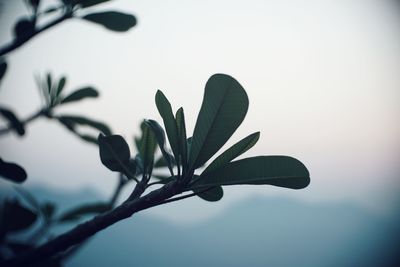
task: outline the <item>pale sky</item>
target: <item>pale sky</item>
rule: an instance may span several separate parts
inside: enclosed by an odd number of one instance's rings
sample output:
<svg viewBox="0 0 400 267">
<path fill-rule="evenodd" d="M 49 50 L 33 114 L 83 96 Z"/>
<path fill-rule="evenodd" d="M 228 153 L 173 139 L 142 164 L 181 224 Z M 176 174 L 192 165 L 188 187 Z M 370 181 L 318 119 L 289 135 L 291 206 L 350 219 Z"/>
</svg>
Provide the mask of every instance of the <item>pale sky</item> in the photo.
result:
<svg viewBox="0 0 400 267">
<path fill-rule="evenodd" d="M 156 209 L 155 214 L 177 218 L 183 218 L 182 211 L 199 210 L 199 214 L 190 217 L 195 219 L 215 213 L 231 203 L 253 195 L 270 195 L 285 196 L 312 202 L 334 202 L 355 203 L 376 212 L 386 212 L 395 206 L 400 192 L 400 104 L 400 6 L 393 1 L 371 0 L 312 0 L 182 1 L 116 0 L 92 10 L 118 10 L 137 15 L 138 25 L 127 33 L 113 33 L 93 24 L 76 19 L 64 23 L 40 35 L 8 56 L 9 68 L 0 88 L 0 103 L 11 107 L 23 118 L 40 107 L 40 100 L 32 74 L 43 74 L 50 70 L 54 76 L 68 75 L 67 91 L 86 85 L 94 85 L 101 93 L 101 98 L 84 102 L 60 109 L 58 113 L 83 114 L 107 122 L 115 133 L 122 134 L 132 145 L 132 135 L 138 132 L 138 125 L 143 118 L 152 118 L 161 122 L 154 103 L 154 93 L 160 88 L 170 100 L 175 110 L 184 106 L 188 130 L 192 133 L 207 79 L 214 73 L 226 73 L 236 78 L 247 91 L 250 101 L 249 111 L 244 122 L 228 144 L 232 144 L 252 132 L 261 131 L 260 141 L 247 155 L 291 155 L 301 160 L 311 172 L 311 184 L 307 189 L 296 191 L 265 186 L 225 187 L 225 197 L 220 203 L 210 204 L 195 199 Z M 90 187 L 109 195 L 116 181 L 115 175 L 101 165 L 96 147 L 84 144 L 57 124 L 43 119 L 30 125 L 26 136 L 22 139 L 12 135 L 0 139 L 1 157 L 21 163 L 29 173 L 29 185 L 45 184 L 51 187 L 73 190 L 83 187 Z M 16 14 L 22 14 L 25 10 L 15 1 L 3 0 L 0 16 L 0 45 L 11 39 L 10 30 Z"/>
</svg>

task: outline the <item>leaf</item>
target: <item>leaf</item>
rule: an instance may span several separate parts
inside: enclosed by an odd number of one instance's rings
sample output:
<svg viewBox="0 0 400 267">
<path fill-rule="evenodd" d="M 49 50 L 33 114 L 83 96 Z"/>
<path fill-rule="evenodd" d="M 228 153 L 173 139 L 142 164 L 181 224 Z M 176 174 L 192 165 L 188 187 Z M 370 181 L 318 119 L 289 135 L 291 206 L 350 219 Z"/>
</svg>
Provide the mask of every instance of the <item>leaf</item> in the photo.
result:
<svg viewBox="0 0 400 267">
<path fill-rule="evenodd" d="M 66 82 L 66 77 L 63 77 L 59 80 L 56 94 L 57 97 L 60 96 L 61 93 L 65 86 Z"/>
<path fill-rule="evenodd" d="M 25 229 L 31 226 L 35 222 L 37 218 L 37 214 L 32 211 L 21 204 L 16 200 L 5 200 L 3 206 L 3 212 L 1 226 L 4 232 L 9 232 L 20 231 Z"/>
<path fill-rule="evenodd" d="M 50 73 L 47 73 L 46 78 L 46 84 L 49 96 L 50 94 L 51 96 L 52 90 L 52 78 Z"/>
<path fill-rule="evenodd" d="M 163 120 L 165 128 L 171 148 L 176 159 L 180 158 L 179 157 L 179 139 L 177 126 L 174 115 L 173 114 L 170 102 L 168 100 L 163 93 L 159 90 L 158 90 L 155 97 L 155 100 L 157 108 Z"/>
<path fill-rule="evenodd" d="M 168 153 L 167 151 L 165 139 L 165 133 L 161 126 L 156 121 L 152 120 L 145 120 L 146 124 L 149 126 L 152 131 L 153 132 L 158 144 L 164 160 L 172 176 L 174 175 L 172 170 L 173 166 L 173 160 L 174 162 L 173 156 Z"/>
<path fill-rule="evenodd" d="M 125 174 L 129 177 L 134 176 L 127 168 L 130 158 L 130 152 L 129 147 L 125 140 L 124 140 L 122 136 L 118 135 L 105 136 L 100 134 L 98 138 L 100 158 L 102 163 L 109 169 L 113 171 L 121 172 Z"/>
<path fill-rule="evenodd" d="M 24 182 L 27 178 L 27 174 L 25 170 L 20 166 L 14 163 L 5 162 L 0 157 L 0 176 L 1 176 L 11 181 L 16 183 L 20 183 Z"/>
<path fill-rule="evenodd" d="M 100 4 L 105 2 L 109 2 L 111 0 L 73 0 L 74 4 L 79 4 L 81 8 L 85 8 Z"/>
<path fill-rule="evenodd" d="M 35 22 L 31 20 L 28 18 L 22 18 L 15 24 L 14 29 L 14 34 L 16 39 L 22 40 L 28 39 L 34 33 L 35 29 Z"/>
<path fill-rule="evenodd" d="M 119 12 L 112 11 L 108 11 L 106 12 L 92 13 L 84 16 L 81 18 L 88 21 L 99 24 L 110 30 L 119 32 L 123 32 L 127 31 L 136 25 L 137 22 L 135 16 L 132 15 Z"/>
<path fill-rule="evenodd" d="M 60 103 L 63 104 L 81 100 L 85 98 L 95 98 L 99 96 L 99 94 L 97 90 L 91 87 L 84 87 L 86 88 L 79 89 L 73 92 L 69 95 L 62 99 Z"/>
<path fill-rule="evenodd" d="M 232 146 L 215 159 L 204 171 L 203 173 L 206 173 L 219 168 L 224 165 L 228 163 L 248 150 L 256 144 L 259 138 L 260 134 L 260 132 L 256 132 L 246 137 Z"/>
<path fill-rule="evenodd" d="M 7 64 L 4 60 L 3 62 L 0 58 L 0 82 L 4 76 L 5 72 L 6 73 L 7 68 Z"/>
<path fill-rule="evenodd" d="M 201 175 L 199 179 L 193 184 L 191 189 L 195 188 L 225 185 L 248 184 L 266 184 L 295 189 L 300 189 L 305 187 L 310 183 L 310 179 L 308 170 L 301 162 L 294 158 L 286 156 L 258 156 L 244 159 L 232 162 L 218 169 Z"/>
<path fill-rule="evenodd" d="M 13 129 L 19 136 L 23 136 L 25 133 L 25 129 L 23 124 L 16 116 L 11 110 L 4 108 L 0 108 L 0 114 L 6 119 L 7 119 L 10 125 Z"/>
<path fill-rule="evenodd" d="M 186 129 L 184 112 L 182 106 L 176 113 L 176 121 L 178 133 L 179 151 L 179 153 L 181 157 L 181 163 L 185 171 L 187 168 L 187 142 Z"/>
<path fill-rule="evenodd" d="M 56 207 L 54 203 L 50 202 L 45 202 L 47 203 L 42 204 L 40 208 L 42 213 L 47 220 L 51 220 L 55 212 Z"/>
<path fill-rule="evenodd" d="M 193 138 L 189 160 L 189 168 L 193 170 L 201 166 L 221 148 L 236 130 L 243 120 L 247 112 L 249 101 L 246 93 L 242 86 L 233 78 L 227 75 L 221 74 L 216 74 L 211 76 L 206 85 L 203 101 L 196 123 L 194 131 Z"/>
<path fill-rule="evenodd" d="M 96 129 L 103 133 L 105 135 L 111 135 L 112 133 L 109 127 L 103 123 L 87 118 L 79 116 L 62 115 L 62 116 L 55 117 L 60 121 L 60 122 L 70 130 L 75 132 L 76 130 L 77 125 L 79 125 L 88 126 Z"/>
<path fill-rule="evenodd" d="M 85 215 L 96 213 L 103 213 L 109 210 L 110 210 L 111 206 L 110 207 L 109 203 L 97 202 L 99 203 L 93 203 L 85 204 L 67 211 L 60 215 L 58 219 L 59 222 L 66 222 L 75 220 Z"/>
<path fill-rule="evenodd" d="M 152 167 L 154 160 L 154 154 L 156 149 L 157 143 L 156 138 L 153 132 L 147 124 L 146 123 L 143 129 L 142 135 L 139 152 L 143 161 L 143 166 L 145 173 L 151 165 L 152 169 Z"/>
<path fill-rule="evenodd" d="M 197 196 L 204 200 L 208 201 L 213 202 L 219 201 L 223 196 L 223 190 L 221 186 L 216 186 L 218 187 L 213 187 L 207 190 L 208 191 L 203 191 L 206 189 L 202 188 L 193 189 L 193 192 L 197 194 Z"/>
</svg>

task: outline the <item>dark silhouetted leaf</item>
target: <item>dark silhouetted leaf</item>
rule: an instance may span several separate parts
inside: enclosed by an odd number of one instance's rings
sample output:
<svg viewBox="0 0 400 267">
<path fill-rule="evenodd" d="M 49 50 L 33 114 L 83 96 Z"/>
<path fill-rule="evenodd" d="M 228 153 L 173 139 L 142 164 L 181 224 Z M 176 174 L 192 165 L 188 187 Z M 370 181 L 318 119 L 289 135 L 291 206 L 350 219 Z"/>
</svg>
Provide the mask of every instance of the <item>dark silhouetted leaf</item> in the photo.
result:
<svg viewBox="0 0 400 267">
<path fill-rule="evenodd" d="M 260 134 L 260 132 L 256 132 L 246 137 L 240 141 L 235 144 L 225 151 L 219 156 L 204 170 L 204 174 L 211 171 L 219 168 L 224 165 L 228 163 L 248 150 L 255 145 L 259 138 Z"/>
<path fill-rule="evenodd" d="M 221 148 L 236 130 L 243 120 L 247 112 L 249 102 L 246 92 L 238 82 L 233 78 L 227 75 L 221 74 L 216 74 L 211 76 L 206 85 L 203 101 L 196 123 L 193 135 L 193 139 L 189 159 L 189 168 L 193 170 L 201 166 Z"/>
<path fill-rule="evenodd" d="M 84 126 L 88 126 L 96 129 L 106 135 L 111 135 L 111 131 L 108 126 L 103 123 L 94 120 L 79 116 L 69 116 L 63 115 L 65 116 L 60 116 L 56 118 L 65 126 L 69 129 L 73 131 L 76 131 L 76 127 L 79 125 Z"/>
<path fill-rule="evenodd" d="M 179 152 L 181 159 L 181 163 L 184 169 L 186 170 L 188 166 L 187 165 L 187 143 L 186 128 L 184 112 L 182 106 L 176 113 L 176 121 L 178 133 L 179 151 Z"/>
<path fill-rule="evenodd" d="M 60 103 L 63 104 L 67 103 L 81 100 L 87 98 L 95 98 L 99 96 L 99 94 L 97 90 L 91 87 L 84 87 L 86 88 L 79 89 L 75 91 L 69 95 L 62 99 Z"/>
<path fill-rule="evenodd" d="M 202 188 L 193 189 L 193 192 L 197 194 L 197 196 L 207 201 L 214 202 L 219 201 L 223 196 L 223 190 L 221 186 L 217 186 L 219 187 L 213 187 L 210 189 L 206 191 L 203 191 L 206 189 Z"/>
<path fill-rule="evenodd" d="M 73 0 L 74 4 L 78 4 L 81 6 L 79 7 L 85 8 L 100 4 L 105 2 L 109 2 L 111 0 Z"/>
<path fill-rule="evenodd" d="M 27 1 L 32 8 L 36 11 L 37 10 L 40 3 L 40 0 L 27 0 Z"/>
<path fill-rule="evenodd" d="M 194 183 L 193 188 L 206 187 L 225 185 L 250 184 L 266 184 L 295 189 L 300 189 L 305 187 L 310 183 L 309 173 L 306 167 L 301 162 L 294 158 L 286 156 L 258 156 L 231 162 L 223 166 L 218 169 L 201 175 L 199 179 Z"/>
<path fill-rule="evenodd" d="M 153 120 L 147 120 L 146 122 L 154 134 L 163 156 L 163 159 L 170 172 L 170 173 L 173 177 L 173 160 L 174 162 L 173 156 L 168 153 L 166 146 L 165 133 L 161 126 L 155 121 Z"/>
<path fill-rule="evenodd" d="M 6 119 L 7 119 L 10 125 L 15 131 L 18 135 L 23 136 L 25 133 L 25 129 L 23 124 L 10 109 L 0 108 L 0 114 Z"/>
<path fill-rule="evenodd" d="M 3 161 L 0 157 L 0 176 L 1 176 L 9 180 L 17 183 L 21 183 L 24 182 L 27 178 L 27 174 L 25 170 L 20 166 L 14 163 L 10 163 Z"/>
<path fill-rule="evenodd" d="M 4 76 L 5 72 L 6 73 L 7 68 L 7 64 L 4 60 L 3 62 L 0 58 L 0 82 Z"/>
<path fill-rule="evenodd" d="M 82 205 L 65 212 L 59 216 L 58 221 L 61 222 L 66 222 L 75 220 L 85 215 L 102 213 L 107 211 L 111 208 L 109 204 L 108 203 L 104 203 L 100 202 L 102 203 L 91 203 Z"/>
<path fill-rule="evenodd" d="M 7 244 L 7 246 L 14 252 L 12 253 L 18 254 L 26 251 L 35 247 L 33 245 L 19 242 L 13 242 L 8 241 Z"/>
<path fill-rule="evenodd" d="M 179 156 L 179 139 L 177 126 L 175 118 L 173 114 L 172 109 L 170 103 L 163 93 L 159 90 L 158 90 L 155 97 L 155 100 L 157 108 L 163 120 L 168 139 L 175 158 L 176 160 Z"/>
<path fill-rule="evenodd" d="M 66 82 L 66 77 L 62 77 L 59 81 L 57 89 L 56 96 L 60 96 L 61 93 L 65 86 Z"/>
<path fill-rule="evenodd" d="M 123 32 L 128 31 L 128 30 L 136 25 L 136 20 L 135 16 L 132 15 L 119 12 L 112 11 L 108 11 L 106 12 L 102 12 L 89 14 L 82 17 L 84 19 L 101 25 L 110 30 L 119 32 Z"/>
<path fill-rule="evenodd" d="M 150 166 L 151 169 L 154 161 L 154 155 L 157 145 L 156 137 L 155 136 L 149 125 L 145 124 L 143 128 L 142 135 L 139 152 L 143 161 L 144 170 L 147 171 Z"/>
<path fill-rule="evenodd" d="M 100 156 L 101 161 L 108 169 L 126 174 L 131 179 L 136 173 L 129 170 L 130 152 L 129 147 L 125 140 L 119 135 L 115 135 L 107 136 L 99 135 L 98 139 Z"/>
<path fill-rule="evenodd" d="M 32 35 L 34 31 L 35 27 L 35 26 L 34 22 L 26 18 L 22 18 L 24 19 L 21 19 L 15 24 L 14 29 L 14 34 L 17 39 L 25 39 Z"/>
<path fill-rule="evenodd" d="M 38 216 L 34 212 L 20 204 L 17 200 L 5 200 L 3 206 L 3 214 L 2 218 L 1 227 L 5 232 L 11 232 L 23 230 L 31 226 L 36 220 Z"/>
</svg>

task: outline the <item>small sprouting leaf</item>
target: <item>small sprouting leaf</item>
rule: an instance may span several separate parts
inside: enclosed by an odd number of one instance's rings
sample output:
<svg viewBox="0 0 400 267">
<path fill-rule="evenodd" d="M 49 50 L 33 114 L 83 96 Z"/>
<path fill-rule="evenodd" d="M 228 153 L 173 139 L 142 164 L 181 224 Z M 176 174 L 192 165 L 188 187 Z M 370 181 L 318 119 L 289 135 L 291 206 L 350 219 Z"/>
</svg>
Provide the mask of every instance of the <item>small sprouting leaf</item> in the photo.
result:
<svg viewBox="0 0 400 267">
<path fill-rule="evenodd" d="M 215 74 L 209 78 L 206 84 L 202 105 L 198 115 L 194 131 L 191 152 L 189 158 L 189 168 L 193 170 L 201 166 L 217 152 L 226 142 L 236 130 L 243 120 L 247 112 L 249 101 L 246 93 L 242 86 L 235 79 L 230 76 L 222 74 Z"/>
<path fill-rule="evenodd" d="M 228 163 L 248 150 L 255 145 L 259 138 L 260 134 L 260 132 L 256 132 L 246 137 L 240 141 L 235 144 L 225 151 L 219 156 L 205 169 L 203 173 L 206 173 L 219 168 L 224 165 Z"/>
<path fill-rule="evenodd" d="M 1 108 L 0 109 L 0 114 L 6 119 L 7 119 L 10 125 L 15 131 L 18 135 L 23 136 L 25 133 L 25 129 L 23 124 L 16 116 L 12 111 L 3 107 Z"/>
<path fill-rule="evenodd" d="M 35 222 L 37 218 L 37 214 L 32 211 L 21 204 L 16 200 L 5 200 L 3 206 L 3 213 L 1 226 L 5 232 L 9 232 L 18 231 L 25 229 L 31 226 Z"/>
<path fill-rule="evenodd" d="M 62 99 L 60 103 L 63 104 L 67 103 L 81 100 L 87 98 L 95 98 L 99 96 L 99 94 L 97 90 L 91 87 L 84 87 L 86 88 L 79 89 L 73 92 L 69 95 Z"/>
<path fill-rule="evenodd" d="M 193 192 L 197 194 L 197 196 L 207 201 L 214 202 L 219 201 L 223 196 L 223 190 L 221 186 L 216 186 L 218 187 L 212 187 L 208 189 L 202 188 L 193 189 Z"/>
<path fill-rule="evenodd" d="M 122 136 L 118 135 L 105 136 L 100 134 L 98 138 L 100 158 L 102 163 L 110 170 L 120 172 L 126 174 L 129 178 L 135 175 L 134 171 L 132 174 L 128 167 L 130 159 L 130 151 L 128 145 Z"/>
<path fill-rule="evenodd" d="M 66 77 L 63 77 L 59 80 L 56 94 L 57 97 L 60 96 L 61 93 L 65 86 L 66 82 Z"/>
<path fill-rule="evenodd" d="M 24 182 L 27 178 L 27 174 L 25 170 L 20 166 L 14 163 L 5 162 L 0 157 L 0 175 L 8 180 L 12 181 L 16 183 L 20 183 Z"/>
<path fill-rule="evenodd" d="M 73 131 L 77 131 L 76 130 L 77 125 L 88 126 L 96 129 L 103 133 L 105 135 L 111 135 L 112 133 L 109 127 L 103 123 L 87 118 L 79 116 L 75 116 L 65 115 L 64 116 L 60 116 L 56 117 L 61 123 L 69 129 Z"/>
<path fill-rule="evenodd" d="M 5 72 L 6 74 L 7 67 L 7 63 L 0 58 L 0 82 L 4 76 Z"/>
<path fill-rule="evenodd" d="M 145 123 L 145 124 L 143 128 L 141 142 L 139 152 L 143 161 L 143 166 L 145 173 L 148 169 L 148 166 L 152 168 L 154 160 L 154 155 L 157 145 L 156 137 L 155 136 L 149 125 Z"/>
<path fill-rule="evenodd" d="M 108 11 L 106 12 L 92 13 L 84 16 L 81 18 L 88 21 L 99 24 L 110 30 L 120 32 L 124 32 L 135 26 L 137 21 L 136 20 L 135 16 L 132 15 L 119 12 L 112 11 Z"/>
<path fill-rule="evenodd" d="M 173 114 L 171 105 L 170 103 L 163 93 L 159 90 L 158 90 L 155 97 L 155 100 L 157 108 L 163 120 L 168 139 L 172 150 L 174 155 L 176 159 L 179 157 L 179 139 L 177 126 L 175 118 Z"/>
<path fill-rule="evenodd" d="M 199 179 L 192 185 L 190 189 L 226 185 L 249 184 L 265 184 L 295 189 L 300 189 L 308 186 L 310 179 L 308 170 L 300 161 L 294 158 L 286 156 L 258 156 L 235 161 L 229 163 L 213 171 L 201 175 Z"/>
<path fill-rule="evenodd" d="M 181 157 L 181 163 L 184 169 L 186 170 L 188 166 L 187 165 L 187 142 L 186 129 L 184 112 L 182 106 L 176 113 L 176 121 L 178 133 L 179 151 L 179 153 Z"/>
<path fill-rule="evenodd" d="M 147 120 L 145 121 L 150 128 L 153 132 L 163 156 L 163 158 L 172 176 L 174 175 L 172 170 L 173 166 L 173 160 L 174 162 L 173 156 L 168 153 L 167 151 L 165 139 L 165 133 L 161 126 L 155 121 L 153 120 Z M 159 161 L 155 162 L 158 163 Z"/>
<path fill-rule="evenodd" d="M 67 211 L 60 215 L 57 221 L 62 222 L 67 222 L 79 219 L 80 218 L 85 215 L 102 213 L 107 211 L 110 210 L 111 206 L 107 203 L 99 202 L 101 203 L 93 203 L 85 204 Z"/>
</svg>

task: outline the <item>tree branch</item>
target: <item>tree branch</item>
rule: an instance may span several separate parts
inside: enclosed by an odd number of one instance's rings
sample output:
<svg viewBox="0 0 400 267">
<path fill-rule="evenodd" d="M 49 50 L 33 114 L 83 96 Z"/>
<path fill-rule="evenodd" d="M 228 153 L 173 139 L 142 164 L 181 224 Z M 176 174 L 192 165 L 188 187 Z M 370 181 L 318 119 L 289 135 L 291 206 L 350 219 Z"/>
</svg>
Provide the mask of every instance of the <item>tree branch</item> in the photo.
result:
<svg viewBox="0 0 400 267">
<path fill-rule="evenodd" d="M 144 196 L 139 198 L 124 202 L 113 210 L 97 216 L 92 219 L 77 226 L 71 230 L 40 246 L 24 253 L 12 259 L 7 260 L 1 264 L 5 267 L 25 266 L 42 261 L 54 256 L 83 241 L 100 231 L 123 219 L 130 217 L 136 212 L 155 206 L 160 205 L 165 200 L 177 194 L 181 193 L 182 189 L 178 183 L 174 181 L 160 188 L 155 190 Z"/>
</svg>

